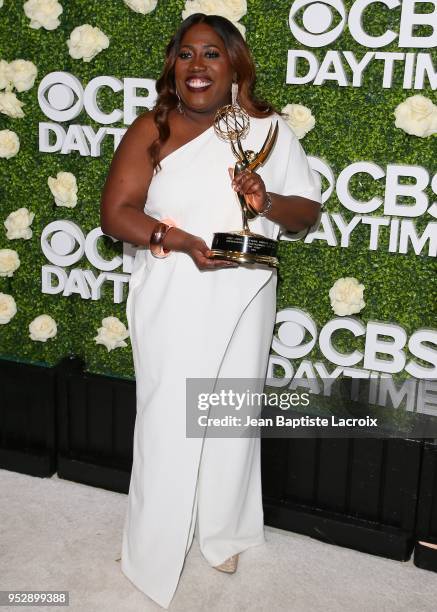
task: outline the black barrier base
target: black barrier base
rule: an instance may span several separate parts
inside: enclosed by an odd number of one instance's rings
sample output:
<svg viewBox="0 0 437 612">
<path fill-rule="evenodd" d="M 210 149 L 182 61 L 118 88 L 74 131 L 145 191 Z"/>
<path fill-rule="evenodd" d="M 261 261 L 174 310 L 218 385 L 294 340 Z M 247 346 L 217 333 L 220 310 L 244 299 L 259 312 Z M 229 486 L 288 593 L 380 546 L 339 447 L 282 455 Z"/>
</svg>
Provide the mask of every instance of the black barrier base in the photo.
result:
<svg viewBox="0 0 437 612">
<path fill-rule="evenodd" d="M 432 548 L 424 545 L 417 542 L 414 551 L 414 565 L 422 569 L 437 572 L 437 549 Z M 437 542 L 430 542 L 434 544 L 437 544 Z"/>
<path fill-rule="evenodd" d="M 54 456 L 50 452 L 38 454 L 24 448 L 19 450 L 0 448 L 0 468 L 19 473 L 40 477 L 50 477 L 56 472 L 56 461 Z"/>
<path fill-rule="evenodd" d="M 56 367 L 45 367 L 0 359 L 0 468 L 41 477 L 49 477 L 56 472 L 56 406 Z"/>
<path fill-rule="evenodd" d="M 58 365 L 57 394 L 58 438 L 58 477 L 89 485 L 124 493 L 128 492 L 132 464 L 133 444 L 133 436 L 136 412 L 135 382 L 106 376 L 89 374 L 83 371 L 83 362 L 79 359 L 65 359 Z"/>
<path fill-rule="evenodd" d="M 408 560 L 416 541 L 437 542 L 437 445 L 419 440 L 400 439 L 262 438 L 261 443 L 264 516 L 266 525 L 304 534 L 326 542 L 397 560 Z M 55 369 L 0 360 L 0 468 L 37 476 L 51 476 L 57 469 L 59 477 L 123 493 L 128 493 L 132 465 L 133 437 L 136 413 L 135 382 L 85 373 L 81 359 L 66 358 Z M 415 565 L 437 572 L 437 551 L 417 544 L 415 555 Z"/>
<path fill-rule="evenodd" d="M 327 543 L 349 548 L 379 556 L 387 557 L 395 560 L 406 561 L 410 558 L 414 543 L 412 534 L 392 527 L 318 509 L 310 508 L 302 505 L 287 503 L 280 506 L 267 500 L 264 503 L 264 520 L 266 525 L 306 535 Z"/>
<path fill-rule="evenodd" d="M 60 456 L 58 462 L 58 473 L 59 477 L 84 484 L 109 490 L 121 493 L 128 493 L 129 489 L 130 475 L 130 471 L 126 471 L 112 467 L 105 466 L 94 463 L 90 460 L 88 462 L 65 458 Z"/>
<path fill-rule="evenodd" d="M 265 503 L 265 521 L 268 525 L 308 535 L 323 541 L 398 560 L 408 560 L 414 547 L 415 523 L 421 457 L 423 446 L 421 441 L 397 439 L 338 439 L 308 438 L 270 439 L 262 439 L 262 478 Z"/>
</svg>

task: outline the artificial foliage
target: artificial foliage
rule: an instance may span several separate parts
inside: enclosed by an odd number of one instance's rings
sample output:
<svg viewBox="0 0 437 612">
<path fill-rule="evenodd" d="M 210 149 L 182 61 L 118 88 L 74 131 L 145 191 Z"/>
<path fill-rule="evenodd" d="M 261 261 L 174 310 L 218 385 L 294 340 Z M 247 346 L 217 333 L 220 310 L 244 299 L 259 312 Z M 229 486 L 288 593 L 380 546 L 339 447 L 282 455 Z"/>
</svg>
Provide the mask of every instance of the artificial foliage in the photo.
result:
<svg viewBox="0 0 437 612">
<path fill-rule="evenodd" d="M 95 344 L 94 338 L 104 316 L 116 316 L 127 324 L 124 301 L 115 305 L 112 300 L 112 283 L 102 290 L 102 300 L 84 300 L 76 294 L 66 297 L 41 293 L 41 267 L 48 263 L 40 248 L 40 233 L 48 223 L 57 219 L 72 219 L 86 233 L 100 224 L 100 196 L 113 152 L 112 138 L 105 139 L 100 158 L 82 157 L 77 151 L 68 155 L 38 153 L 38 123 L 48 120 L 39 108 L 37 97 L 38 84 L 47 73 L 60 70 L 74 74 L 84 85 L 97 76 L 158 78 L 162 66 L 165 46 L 181 20 L 184 0 L 159 0 L 157 8 L 146 16 L 133 12 L 120 0 L 62 0 L 61 25 L 53 31 L 31 29 L 20 0 L 6 0 L 0 11 L 0 58 L 9 61 L 20 58 L 31 60 L 39 70 L 34 88 L 17 96 L 25 103 L 23 119 L 12 119 L 0 113 L 0 129 L 11 129 L 19 135 L 21 146 L 19 154 L 10 160 L 0 159 L 0 248 L 12 248 L 18 252 L 22 264 L 12 278 L 0 277 L 0 292 L 13 294 L 19 310 L 9 324 L 0 325 L 0 357 L 51 366 L 67 355 L 77 355 L 84 359 L 88 371 L 130 378 L 134 376 L 131 345 L 108 352 L 104 346 Z M 288 25 L 289 1 L 248 0 L 248 11 L 241 21 L 246 27 L 246 37 L 256 62 L 258 78 L 257 93 L 261 98 L 268 99 L 279 109 L 291 102 L 308 105 L 316 119 L 316 127 L 301 141 L 307 153 L 326 160 L 336 175 L 353 161 L 373 161 L 385 168 L 388 162 L 426 167 L 432 176 L 435 171 L 436 137 L 416 138 L 394 127 L 393 111 L 400 102 L 418 91 L 402 89 L 402 70 L 395 65 L 393 87 L 385 89 L 381 87 L 383 62 L 373 62 L 365 73 L 365 84 L 361 87 L 343 87 L 328 81 L 321 86 L 312 85 L 290 86 L 285 83 L 287 50 L 302 47 L 292 36 Z M 369 228 L 364 226 L 352 234 L 350 248 L 332 247 L 321 241 L 306 244 L 302 241 L 281 241 L 278 295 L 278 310 L 290 306 L 301 308 L 309 313 L 320 328 L 333 317 L 328 294 L 330 287 L 341 276 L 354 276 L 365 285 L 366 306 L 360 315 L 363 322 L 373 320 L 399 323 L 409 334 L 421 327 L 434 328 L 435 322 L 434 260 L 424 255 L 389 253 L 384 246 L 377 251 L 368 250 Z M 66 42 L 73 28 L 86 23 L 99 27 L 110 38 L 110 46 L 88 63 L 70 58 Z M 80 188 L 78 205 L 72 209 L 56 207 L 46 179 L 61 170 L 73 172 Z M 23 206 L 35 213 L 30 240 L 7 240 L 3 222 L 9 213 Z M 375 35 L 399 23 L 399 8 L 389 11 L 379 2 L 364 12 L 364 26 Z M 28 326 L 32 319 L 43 313 L 50 314 L 58 324 L 58 336 L 45 342 L 34 342 L 29 337 Z M 351 184 L 352 194 L 363 201 L 383 193 L 383 181 L 375 182 L 363 178 Z M 360 58 L 365 51 L 349 34 L 347 30 L 329 47 L 311 50 L 322 58 L 328 49 L 351 50 Z M 103 109 L 122 108 L 122 94 L 104 92 L 99 101 Z M 101 253 L 108 259 L 121 252 L 121 245 L 106 238 L 100 242 Z M 354 216 L 340 204 L 334 191 L 325 208 L 329 212 L 341 212 L 345 220 Z M 83 112 L 73 123 L 100 127 Z M 416 223 L 420 232 L 431 218 L 427 215 Z M 421 93 L 437 101 L 428 84 Z M 85 258 L 73 267 L 93 268 Z M 396 41 L 382 50 L 397 52 Z M 320 358 L 316 344 L 311 359 Z M 346 346 L 347 341 L 339 335 L 338 343 Z M 359 347 L 362 339 L 355 339 L 354 346 Z M 431 10 L 433 6 L 424 4 L 423 10 Z M 110 127 L 125 127 L 120 123 Z"/>
</svg>

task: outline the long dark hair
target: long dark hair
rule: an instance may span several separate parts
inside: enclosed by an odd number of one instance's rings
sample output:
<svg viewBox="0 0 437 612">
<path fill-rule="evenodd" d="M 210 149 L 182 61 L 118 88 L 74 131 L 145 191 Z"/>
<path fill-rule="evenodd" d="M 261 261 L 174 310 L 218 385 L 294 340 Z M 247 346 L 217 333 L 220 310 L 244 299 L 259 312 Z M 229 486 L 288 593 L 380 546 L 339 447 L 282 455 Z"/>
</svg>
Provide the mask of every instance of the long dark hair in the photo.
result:
<svg viewBox="0 0 437 612">
<path fill-rule="evenodd" d="M 253 117 L 263 117 L 271 115 L 276 110 L 271 104 L 257 99 L 253 93 L 256 79 L 255 66 L 248 47 L 240 32 L 233 23 L 223 17 L 215 15 L 206 15 L 202 13 L 195 13 L 184 20 L 166 48 L 166 57 L 162 73 L 156 84 L 158 96 L 154 109 L 154 120 L 158 129 L 159 137 L 148 147 L 154 169 L 160 169 L 159 156 L 161 147 L 168 138 L 170 133 L 168 118 L 169 112 L 177 106 L 178 98 L 176 94 L 174 66 L 180 50 L 182 40 L 186 32 L 194 25 L 203 23 L 211 27 L 223 40 L 232 66 L 236 73 L 239 88 L 238 103 Z"/>
</svg>

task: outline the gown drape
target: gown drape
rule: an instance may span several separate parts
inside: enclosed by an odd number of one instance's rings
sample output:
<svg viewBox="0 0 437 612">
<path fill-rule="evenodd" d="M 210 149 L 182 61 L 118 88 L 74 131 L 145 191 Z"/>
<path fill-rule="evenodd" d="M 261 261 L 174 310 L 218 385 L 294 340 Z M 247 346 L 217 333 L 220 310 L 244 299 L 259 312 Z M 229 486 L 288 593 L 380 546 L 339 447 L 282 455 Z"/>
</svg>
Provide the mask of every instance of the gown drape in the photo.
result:
<svg viewBox="0 0 437 612">
<path fill-rule="evenodd" d="M 264 542 L 260 478 L 260 439 L 217 439 L 186 436 L 186 378 L 205 379 L 210 391 L 221 377 L 261 379 L 265 376 L 275 317 L 276 270 L 245 266 L 201 272 L 187 254 L 174 252 L 164 259 L 155 259 L 148 249 L 139 247 L 136 252 L 129 284 L 126 313 L 130 332 L 136 379 L 137 411 L 134 434 L 133 462 L 123 535 L 121 570 L 138 588 L 164 608 L 168 607 L 174 595 L 192 539 L 198 510 L 201 551 L 211 565 L 217 565 L 231 555 Z M 241 210 L 227 171 L 236 164 L 229 143 L 220 140 L 211 127 L 163 159 L 149 186 L 145 212 L 157 219 L 172 218 L 180 228 L 203 238 L 210 246 L 214 232 L 239 230 L 242 226 Z M 281 117 L 274 115 L 264 119 L 251 118 L 249 134 L 242 143 L 244 148 L 259 151 L 272 121 L 279 121 L 278 138 L 270 157 L 258 171 L 270 192 L 287 195 L 299 195 L 320 202 L 320 179 L 310 168 L 300 143 Z M 262 216 L 249 223 L 253 232 L 276 239 L 280 227 Z M 213 488 L 209 473 L 216 479 L 224 478 L 223 486 Z M 230 521 L 237 512 L 234 527 L 218 526 L 219 521 Z M 214 515 L 215 508 L 223 508 L 219 517 Z M 224 455 L 233 463 L 225 467 Z"/>
</svg>

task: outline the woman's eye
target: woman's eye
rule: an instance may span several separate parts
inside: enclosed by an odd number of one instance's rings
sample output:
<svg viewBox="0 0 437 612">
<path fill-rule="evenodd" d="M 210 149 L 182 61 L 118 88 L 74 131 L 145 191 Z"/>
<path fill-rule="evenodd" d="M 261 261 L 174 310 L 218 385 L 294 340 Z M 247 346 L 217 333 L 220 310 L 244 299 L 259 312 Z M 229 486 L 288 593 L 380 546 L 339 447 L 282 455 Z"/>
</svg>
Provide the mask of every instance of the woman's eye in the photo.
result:
<svg viewBox="0 0 437 612">
<path fill-rule="evenodd" d="M 218 58 L 220 55 L 218 51 L 210 50 L 205 52 L 205 56 L 209 59 L 211 59 Z M 180 51 L 178 55 L 179 58 L 185 60 L 183 59 L 188 59 L 192 57 L 192 55 L 190 51 Z"/>
</svg>

